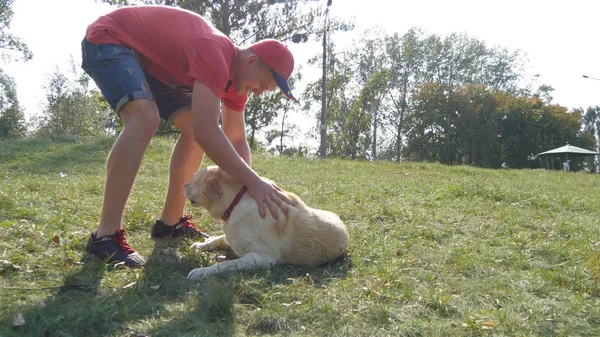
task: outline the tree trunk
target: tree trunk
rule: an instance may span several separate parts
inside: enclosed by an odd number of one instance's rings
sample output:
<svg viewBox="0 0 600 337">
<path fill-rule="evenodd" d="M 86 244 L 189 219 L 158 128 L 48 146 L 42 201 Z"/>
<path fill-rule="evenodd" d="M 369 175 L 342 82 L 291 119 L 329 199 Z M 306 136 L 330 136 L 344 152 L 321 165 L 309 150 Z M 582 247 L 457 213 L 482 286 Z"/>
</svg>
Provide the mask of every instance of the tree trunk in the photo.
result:
<svg viewBox="0 0 600 337">
<path fill-rule="evenodd" d="M 284 135 L 285 129 L 284 131 L 285 121 L 287 111 L 283 113 L 281 126 L 280 139 L 280 146 L 279 150 L 280 154 L 283 154 L 283 141 Z"/>
<path fill-rule="evenodd" d="M 251 149 L 255 149 L 256 148 L 255 139 L 255 131 L 257 130 L 253 129 L 252 130 L 250 140 L 250 145 Z"/>
<path fill-rule="evenodd" d="M 377 111 L 376 109 L 373 113 L 373 134 L 372 153 L 372 159 L 374 162 L 377 158 L 377 153 L 376 149 L 377 143 Z"/>
<path fill-rule="evenodd" d="M 221 11 L 222 31 L 225 35 L 230 36 L 231 32 L 230 22 L 229 21 L 230 15 L 230 11 L 229 0 L 223 0 Z"/>
</svg>

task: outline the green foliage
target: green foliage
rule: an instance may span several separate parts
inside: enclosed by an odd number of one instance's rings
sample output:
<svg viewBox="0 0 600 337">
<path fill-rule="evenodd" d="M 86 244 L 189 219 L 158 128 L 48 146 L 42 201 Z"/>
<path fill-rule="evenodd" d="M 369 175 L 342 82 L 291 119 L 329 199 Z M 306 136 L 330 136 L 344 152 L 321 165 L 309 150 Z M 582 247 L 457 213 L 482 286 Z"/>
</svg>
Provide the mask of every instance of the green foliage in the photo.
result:
<svg viewBox="0 0 600 337">
<path fill-rule="evenodd" d="M 275 138 L 280 137 L 280 145 L 279 152 L 282 153 L 283 149 L 283 140 L 292 133 L 292 128 L 287 129 L 289 125 L 285 124 L 285 120 L 287 113 L 294 107 L 295 102 L 286 98 L 279 89 L 272 91 L 265 91 L 260 96 L 250 95 L 244 112 L 245 116 L 245 120 L 250 146 L 255 149 L 258 147 L 257 140 L 259 132 L 265 132 L 267 135 L 267 147 Z M 298 66 L 296 71 L 292 76 L 289 81 L 291 87 L 302 79 L 300 70 Z M 266 129 L 274 125 L 276 120 L 282 112 L 282 128 L 275 129 L 278 133 L 274 136 L 274 129 Z"/>
<path fill-rule="evenodd" d="M 355 44 L 361 48 L 352 47 L 349 51 L 334 51 L 333 43 L 328 46 L 329 51 L 327 97 L 328 125 L 331 131 L 328 135 L 329 154 L 343 157 L 377 159 L 379 151 L 383 158 L 400 160 L 403 154 L 411 158 L 423 158 L 441 160 L 448 163 L 457 162 L 454 157 L 458 155 L 446 153 L 456 149 L 453 144 L 456 132 L 454 123 L 444 126 L 446 133 L 429 135 L 404 124 L 409 120 L 426 128 L 429 122 L 422 120 L 428 114 L 442 122 L 445 116 L 450 116 L 449 107 L 439 106 L 440 111 L 416 111 L 420 103 L 415 101 L 419 90 L 431 83 L 440 85 L 441 90 L 453 91 L 462 85 L 481 84 L 491 89 L 509 93 L 516 92 L 521 67 L 520 52 L 510 52 L 499 47 L 489 48 L 483 42 L 464 35 L 454 34 L 444 38 L 435 35 L 425 36 L 419 29 L 412 29 L 402 36 L 395 34 L 387 36 L 377 30 L 368 30 Z M 320 100 L 319 90 L 320 80 L 310 83 L 305 93 L 309 103 L 305 104 L 305 110 L 311 111 L 312 103 Z M 401 149 L 404 144 L 413 148 L 419 143 L 431 143 L 440 144 L 439 139 L 445 139 L 444 146 L 429 146 L 418 151 L 434 151 L 427 155 L 415 155 Z M 358 154 L 356 149 L 371 145 L 371 153 Z M 370 119 L 370 129 L 356 121 Z M 438 139 L 409 139 L 415 135 Z M 335 125 L 342 125 L 353 130 L 342 130 Z M 342 141 L 344 133 L 351 134 L 346 141 Z M 312 64 L 317 63 L 318 57 L 311 59 Z"/>
<path fill-rule="evenodd" d="M 445 164 L 466 164 L 487 167 L 499 168 L 504 163 L 512 168 L 525 168 L 540 167 L 540 163 L 532 157 L 536 154 L 568 143 L 585 147 L 590 143 L 580 129 L 582 116 L 579 111 L 567 112 L 566 108 L 546 103 L 535 97 L 516 97 L 496 89 L 491 89 L 483 85 L 466 85 L 453 88 L 443 85 L 429 83 L 419 89 L 413 99 L 414 103 L 413 112 L 407 119 L 408 141 L 404 153 L 410 160 L 435 161 Z"/>
<path fill-rule="evenodd" d="M 452 34 L 445 38 L 435 35 L 425 36 L 420 29 L 412 29 L 403 35 L 387 35 L 370 29 L 347 51 L 336 50 L 331 42 L 328 47 L 327 78 L 327 91 L 328 155 L 353 159 L 385 159 L 439 162 L 445 164 L 463 164 L 497 168 L 506 165 L 513 168 L 540 167 L 540 162 L 534 159 L 534 155 L 548 149 L 568 143 L 588 148 L 596 146 L 596 114 L 592 109 L 584 116 L 583 111 L 568 111 L 563 107 L 552 104 L 552 87 L 543 85 L 534 94 L 518 87 L 523 67 L 520 51 L 512 51 L 499 47 L 489 47 L 483 42 L 463 34 Z M 320 118 L 321 81 L 317 80 L 308 84 L 305 94 L 304 110 Z M 318 64 L 319 55 L 310 60 L 313 65 Z M 585 122 L 587 132 L 579 130 Z M 579 161 L 576 166 L 583 167 Z"/>
<path fill-rule="evenodd" d="M 584 135 L 587 139 L 587 143 L 589 144 L 588 149 L 593 149 L 596 151 L 600 151 L 600 105 L 595 107 L 589 107 L 583 115 L 583 129 Z M 598 168 L 600 167 L 600 162 L 598 158 L 590 158 L 587 163 L 587 165 L 591 170 L 593 172 L 598 172 Z"/>
<path fill-rule="evenodd" d="M 174 6 L 190 10 L 204 16 L 218 29 L 231 38 L 233 42 L 241 46 L 266 38 L 275 38 L 284 42 L 301 43 L 307 42 L 312 36 L 319 38 L 323 33 L 323 22 L 325 13 L 322 6 L 307 0 L 293 0 L 289 1 L 273 0 L 253 0 L 249 1 L 231 0 L 218 1 L 196 0 L 145 0 L 139 1 L 117 0 L 100 0 L 113 5 L 122 6 L 136 4 L 153 4 Z M 274 129 L 264 130 L 280 117 L 285 122 L 285 114 L 290 110 L 290 103 L 284 100 L 278 92 L 266 93 L 259 97 L 250 96 L 245 112 L 246 121 L 249 131 L 249 141 L 251 148 L 258 148 L 257 133 L 262 131 L 269 134 L 270 143 L 273 139 Z M 353 28 L 353 23 L 331 18 L 328 25 L 328 32 L 347 31 Z M 276 133 L 280 139 L 279 152 L 284 151 L 283 139 L 294 133 L 285 131 Z M 174 129 L 163 122 L 159 129 L 159 134 L 170 133 Z M 291 84 L 300 78 L 299 66 L 297 66 Z"/>
<path fill-rule="evenodd" d="M 1 0 L 0 5 L 0 53 L 5 61 L 15 58 L 19 58 L 25 61 L 31 59 L 33 55 L 28 46 L 19 39 L 8 32 L 10 28 L 11 21 L 14 13 L 12 9 L 15 0 Z"/>
<path fill-rule="evenodd" d="M 43 137 L 48 137 L 54 140 L 75 140 L 81 138 L 93 138 L 116 132 L 120 125 L 110 107 L 98 91 L 87 90 L 90 78 L 75 67 L 73 60 L 71 60 L 71 73 L 64 73 L 57 66 L 50 76 L 46 86 L 47 94 L 47 103 L 42 115 L 36 117 L 37 126 L 36 135 Z"/>
<path fill-rule="evenodd" d="M 355 157 L 364 158 L 365 152 L 368 148 L 368 143 L 356 144 L 356 140 L 361 138 L 364 142 L 366 138 L 364 134 L 370 124 L 370 118 L 361 107 L 358 97 L 360 91 L 359 86 L 354 80 L 356 70 L 352 61 L 353 55 L 348 52 L 339 52 L 335 50 L 335 45 L 329 41 L 327 48 L 328 60 L 326 68 L 327 72 L 326 98 L 327 122 L 329 132 L 327 134 L 327 155 L 334 157 L 349 157 L 353 152 Z M 320 116 L 321 102 L 321 80 L 317 80 L 308 84 L 304 93 L 304 104 L 303 109 L 308 112 L 319 109 L 315 116 Z M 311 60 L 312 64 L 319 62 L 317 56 Z M 353 128 L 361 126 L 360 130 Z M 320 117 L 318 119 L 320 125 Z"/>
<path fill-rule="evenodd" d="M 153 4 L 175 6 L 193 11 L 209 19 L 215 27 L 228 36 L 237 44 L 242 45 L 247 41 L 256 41 L 266 38 L 271 38 L 298 43 L 307 42 L 311 36 L 322 34 L 322 21 L 324 17 L 324 12 L 322 6 L 313 6 L 309 0 L 252 0 L 248 1 L 236 0 L 213 1 L 201 0 L 145 0 L 139 1 L 117 0 L 102 0 L 100 1 L 119 6 L 138 4 Z M 337 20 L 330 23 L 329 31 L 347 31 L 353 28 L 353 23 Z"/>
<path fill-rule="evenodd" d="M 388 88 L 388 96 L 390 103 L 390 109 L 385 114 L 384 119 L 389 127 L 391 136 L 389 147 L 383 151 L 388 153 L 387 157 L 400 161 L 402 157 L 402 152 L 405 117 L 408 112 L 408 105 L 411 98 L 411 94 L 417 83 L 416 79 L 421 72 L 424 55 L 423 54 L 423 43 L 420 38 L 421 32 L 413 28 L 401 37 L 397 34 L 385 37 L 385 52 L 388 58 L 388 67 L 392 74 Z"/>
<path fill-rule="evenodd" d="M 285 110 L 282 115 L 281 119 L 281 123 L 279 124 L 278 128 L 274 128 L 266 132 L 266 138 L 267 144 L 272 144 L 275 140 L 276 144 L 275 147 L 270 150 L 276 150 L 280 154 L 292 155 L 295 154 L 301 155 L 300 153 L 301 149 L 285 145 L 285 140 L 288 138 L 293 138 L 298 132 L 298 126 L 294 124 L 287 122 L 286 117 L 289 117 L 288 112 L 290 110 Z"/>
<path fill-rule="evenodd" d="M 25 119 L 23 111 L 19 104 L 16 90 L 16 86 L 13 79 L 7 75 L 0 69 L 0 139 L 18 138 L 24 136 L 26 132 Z"/>
<path fill-rule="evenodd" d="M 257 137 L 259 132 L 272 124 L 283 106 L 290 104 L 285 99 L 279 89 L 271 92 L 265 92 L 260 96 L 250 95 L 244 112 L 245 114 L 245 121 L 248 132 L 249 144 L 252 148 L 257 148 Z"/>
<path fill-rule="evenodd" d="M 0 68 L 0 139 L 15 138 L 24 136 L 26 132 L 25 119 L 23 111 L 19 104 L 17 95 L 16 86 L 13 79 L 6 74 Z M 15 0 L 4 0 L 0 2 L 0 55 L 5 62 L 9 62 L 13 59 L 19 59 L 26 61 L 32 58 L 32 54 L 28 47 L 16 37 L 9 33 L 11 21 L 14 14 L 12 8 Z"/>
</svg>

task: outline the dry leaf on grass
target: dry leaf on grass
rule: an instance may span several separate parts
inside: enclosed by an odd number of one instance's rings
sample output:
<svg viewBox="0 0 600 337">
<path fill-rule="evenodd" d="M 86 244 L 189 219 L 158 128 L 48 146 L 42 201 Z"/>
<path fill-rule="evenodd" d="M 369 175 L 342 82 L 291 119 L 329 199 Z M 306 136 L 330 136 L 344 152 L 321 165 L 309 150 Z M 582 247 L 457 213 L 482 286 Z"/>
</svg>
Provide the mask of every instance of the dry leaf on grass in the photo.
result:
<svg viewBox="0 0 600 337">
<path fill-rule="evenodd" d="M 24 317 L 22 313 L 18 313 L 14 316 L 13 321 L 13 327 L 20 327 L 24 325 L 25 325 L 25 321 Z"/>
<path fill-rule="evenodd" d="M 497 322 L 489 321 L 484 321 L 480 323 L 482 329 L 491 329 L 499 324 Z"/>
<path fill-rule="evenodd" d="M 303 303 L 299 301 L 293 301 L 295 302 L 287 303 L 283 303 L 283 306 L 290 307 L 288 306 L 295 305 L 299 305 Z"/>
<path fill-rule="evenodd" d="M 21 269 L 22 268 L 14 264 L 9 261 L 5 260 L 0 260 L 0 271 L 9 271 L 7 270 L 14 271 L 20 271 Z"/>
</svg>

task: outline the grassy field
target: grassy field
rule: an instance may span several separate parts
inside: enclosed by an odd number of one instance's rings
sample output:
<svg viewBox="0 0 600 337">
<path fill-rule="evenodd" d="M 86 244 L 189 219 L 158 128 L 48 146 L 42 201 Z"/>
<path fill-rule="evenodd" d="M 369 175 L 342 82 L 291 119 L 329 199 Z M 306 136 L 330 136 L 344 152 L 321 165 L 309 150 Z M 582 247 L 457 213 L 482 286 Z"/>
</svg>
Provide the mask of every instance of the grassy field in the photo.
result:
<svg viewBox="0 0 600 337">
<path fill-rule="evenodd" d="M 149 261 L 144 270 L 110 269 L 84 252 L 89 233 L 96 228 L 101 206 L 106 157 L 112 142 L 108 140 L 75 144 L 58 144 L 37 140 L 0 142 L 0 336 L 444 336 L 600 336 L 600 175 L 532 170 L 489 170 L 418 163 L 356 162 L 336 160 L 312 160 L 255 155 L 253 164 L 258 173 L 276 181 L 280 187 L 298 194 L 308 205 L 338 213 L 349 229 L 351 242 L 347 257 L 319 269 L 285 266 L 256 273 L 237 273 L 225 278 L 214 278 L 197 283 L 184 278 L 193 267 L 213 264 L 218 254 L 189 252 L 189 242 L 154 244 L 149 235 L 151 226 L 160 212 L 166 189 L 169 156 L 173 139 L 155 139 L 147 154 L 126 210 L 125 226 L 130 243 Z M 198 209 L 187 207 L 197 223 L 210 234 L 219 234 L 221 224 L 212 221 Z"/>
</svg>

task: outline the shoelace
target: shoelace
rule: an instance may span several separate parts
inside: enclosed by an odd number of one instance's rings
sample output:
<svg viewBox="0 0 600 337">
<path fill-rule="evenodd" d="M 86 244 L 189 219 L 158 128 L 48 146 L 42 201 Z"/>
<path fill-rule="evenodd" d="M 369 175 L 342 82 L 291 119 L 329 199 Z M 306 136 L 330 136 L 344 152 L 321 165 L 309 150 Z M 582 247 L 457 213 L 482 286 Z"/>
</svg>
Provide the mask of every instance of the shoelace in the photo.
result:
<svg viewBox="0 0 600 337">
<path fill-rule="evenodd" d="M 113 242 L 115 242 L 124 253 L 128 255 L 135 252 L 133 248 L 129 246 L 126 240 L 125 231 L 126 230 L 120 229 L 113 235 L 109 235 Z"/>
<path fill-rule="evenodd" d="M 192 219 L 192 217 L 191 215 L 188 215 L 184 216 L 182 224 L 184 227 L 188 227 L 196 230 L 196 228 L 194 224 L 190 221 L 188 221 Z"/>
</svg>

